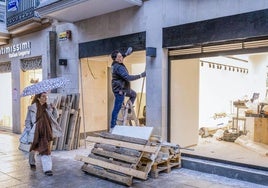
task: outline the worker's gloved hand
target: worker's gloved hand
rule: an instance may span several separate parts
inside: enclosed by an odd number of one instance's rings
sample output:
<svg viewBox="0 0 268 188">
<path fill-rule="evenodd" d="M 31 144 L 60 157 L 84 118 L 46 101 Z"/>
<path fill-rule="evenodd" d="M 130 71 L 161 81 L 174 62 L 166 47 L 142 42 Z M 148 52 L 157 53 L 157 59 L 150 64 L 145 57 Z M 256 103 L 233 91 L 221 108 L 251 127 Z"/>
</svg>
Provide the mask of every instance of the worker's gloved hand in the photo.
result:
<svg viewBox="0 0 268 188">
<path fill-rule="evenodd" d="M 124 57 L 125 57 L 131 54 L 133 51 L 132 47 L 128 47 L 127 51 L 125 52 Z"/>
<path fill-rule="evenodd" d="M 146 76 L 146 71 L 144 71 L 144 72 L 140 74 L 140 76 L 141 78 Z"/>
</svg>

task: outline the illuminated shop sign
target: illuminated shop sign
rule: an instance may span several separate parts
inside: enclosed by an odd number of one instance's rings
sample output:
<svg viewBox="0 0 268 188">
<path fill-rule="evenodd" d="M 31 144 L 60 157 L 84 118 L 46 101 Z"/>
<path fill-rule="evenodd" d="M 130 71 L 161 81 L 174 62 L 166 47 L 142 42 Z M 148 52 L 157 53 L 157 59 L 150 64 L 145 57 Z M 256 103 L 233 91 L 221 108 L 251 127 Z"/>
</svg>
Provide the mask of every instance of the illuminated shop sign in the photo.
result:
<svg viewBox="0 0 268 188">
<path fill-rule="evenodd" d="M 71 40 L 72 36 L 72 34 L 71 30 L 66 30 L 66 31 L 59 33 L 59 37 L 58 37 L 60 41 L 67 40 L 67 39 Z"/>
<path fill-rule="evenodd" d="M 16 44 L 9 46 L 5 46 L 0 48 L 0 55 L 8 54 L 9 56 L 9 58 L 19 57 L 23 57 L 27 55 L 30 55 L 31 53 L 31 42 L 27 41 L 29 42 L 25 42 Z"/>
</svg>

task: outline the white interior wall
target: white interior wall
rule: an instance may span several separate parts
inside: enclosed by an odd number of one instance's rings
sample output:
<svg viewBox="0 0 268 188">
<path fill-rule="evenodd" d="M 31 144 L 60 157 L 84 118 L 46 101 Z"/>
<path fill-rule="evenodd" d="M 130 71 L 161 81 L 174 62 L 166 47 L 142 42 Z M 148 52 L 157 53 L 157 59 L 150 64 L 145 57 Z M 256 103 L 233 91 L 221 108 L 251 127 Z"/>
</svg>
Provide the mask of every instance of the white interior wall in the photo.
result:
<svg viewBox="0 0 268 188">
<path fill-rule="evenodd" d="M 177 60 L 171 62 L 171 124 L 171 143 L 176 143 L 182 146 L 189 146 L 197 144 L 198 140 L 199 108 L 199 59 L 190 59 L 188 60 Z"/>
<path fill-rule="evenodd" d="M 200 116 L 199 127 L 208 126 L 207 122 L 213 117 L 215 113 L 224 113 L 228 114 L 233 113 L 233 101 L 240 99 L 241 100 L 247 95 L 249 95 L 249 84 L 248 86 L 249 74 L 242 72 L 237 72 L 236 68 L 233 72 L 233 69 L 229 70 L 228 64 L 230 65 L 242 68 L 248 68 L 248 63 L 235 61 L 230 60 L 223 57 L 216 58 L 208 58 L 204 59 L 210 62 L 219 63 L 223 65 L 221 69 L 217 69 L 217 66 L 213 67 L 215 68 L 209 67 L 209 63 L 203 63 L 203 66 L 200 67 L 200 89 L 199 93 L 200 101 L 200 110 L 199 108 Z M 224 69 L 226 65 L 226 70 Z"/>
<path fill-rule="evenodd" d="M 264 100 L 266 89 L 266 77 L 267 55 L 263 54 L 256 54 L 254 55 L 248 55 L 248 63 L 227 59 L 225 57 L 205 58 L 200 59 L 205 60 L 209 62 L 219 63 L 225 65 L 229 65 L 248 69 L 248 74 L 243 73 L 231 70 L 232 71 L 227 70 L 214 68 L 209 68 L 209 64 L 205 63 L 200 69 L 200 107 L 199 111 L 200 115 L 199 127 L 209 126 L 213 126 L 208 124 L 213 122 L 209 120 L 211 120 L 215 113 L 225 113 L 229 115 L 237 112 L 233 105 L 233 101 L 246 99 L 250 99 L 255 91 L 260 93 L 260 100 Z"/>
<path fill-rule="evenodd" d="M 251 87 L 251 92 L 253 93 L 255 92 L 260 93 L 260 98 L 259 96 L 260 101 L 264 100 L 265 99 L 266 89 L 267 70 L 268 60 L 268 55 L 266 54 L 255 54 L 257 55 L 253 55 L 249 56 L 249 60 L 251 67 L 249 74 L 251 78 L 249 81 L 250 89 Z"/>
<path fill-rule="evenodd" d="M 134 75 L 141 74 L 144 70 L 145 72 L 145 63 L 141 63 L 137 64 L 133 64 L 131 70 L 132 72 L 130 73 Z M 137 93 L 141 93 L 142 89 L 142 87 L 143 79 L 137 79 L 139 80 L 132 81 L 131 84 L 132 89 L 136 91 Z M 146 90 L 146 83 L 144 83 L 143 93 L 144 92 L 145 94 Z"/>
<path fill-rule="evenodd" d="M 135 103 L 137 104 L 134 104 L 136 112 L 137 117 L 142 117 L 143 115 L 143 109 L 145 105 L 146 107 L 146 78 L 142 78 L 131 82 L 131 88 L 137 93 L 137 97 Z M 132 70 L 132 74 L 136 75 L 137 74 L 141 74 L 145 69 L 145 63 L 139 63 L 137 64 L 133 64 L 131 70 Z"/>
</svg>

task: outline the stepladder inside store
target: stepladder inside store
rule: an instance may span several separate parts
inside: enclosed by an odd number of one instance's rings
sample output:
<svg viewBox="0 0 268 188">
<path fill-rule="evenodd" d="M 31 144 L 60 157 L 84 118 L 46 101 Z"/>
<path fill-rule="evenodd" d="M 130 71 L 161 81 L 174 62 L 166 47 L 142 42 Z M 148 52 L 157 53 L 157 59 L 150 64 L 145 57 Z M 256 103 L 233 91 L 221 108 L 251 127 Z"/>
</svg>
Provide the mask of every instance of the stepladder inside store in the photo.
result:
<svg viewBox="0 0 268 188">
<path fill-rule="evenodd" d="M 126 103 L 123 103 L 120 111 L 120 114 L 117 120 L 118 121 L 120 125 L 139 126 L 139 121 L 136 115 L 134 107 L 131 101 L 131 100 L 128 99 Z"/>
</svg>

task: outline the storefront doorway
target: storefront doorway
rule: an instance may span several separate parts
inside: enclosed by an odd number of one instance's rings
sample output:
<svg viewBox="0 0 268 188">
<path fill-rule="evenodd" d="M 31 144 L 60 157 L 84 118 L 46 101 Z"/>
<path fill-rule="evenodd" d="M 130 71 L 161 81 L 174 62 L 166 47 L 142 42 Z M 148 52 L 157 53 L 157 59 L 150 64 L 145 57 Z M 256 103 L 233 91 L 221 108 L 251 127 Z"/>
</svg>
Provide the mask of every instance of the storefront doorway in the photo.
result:
<svg viewBox="0 0 268 188">
<path fill-rule="evenodd" d="M 0 107 L 1 105 L 0 112 L 0 127 L 4 129 L 11 130 L 12 128 L 12 95 L 11 76 L 11 72 L 8 72 L 4 73 L 0 73 L 0 79 L 2 83 L 1 86 L 0 99 Z"/>
<path fill-rule="evenodd" d="M 80 92 L 82 96 L 81 104 L 83 117 L 82 120 L 81 125 L 85 125 L 85 132 L 90 133 L 98 131 L 108 130 L 110 124 L 111 112 L 112 112 L 114 96 L 111 90 L 111 70 L 110 70 L 112 61 L 109 55 L 105 56 L 102 56 L 86 58 L 82 58 L 80 61 L 80 82 L 81 90 Z M 129 74 L 139 74 L 145 70 L 145 51 L 137 51 L 139 52 L 134 52 L 124 60 L 124 63 L 127 67 L 129 71 Z M 144 85 L 142 90 L 142 84 L 144 84 L 141 79 L 131 83 L 131 87 L 137 92 L 137 98 L 134 105 L 136 114 L 140 113 L 138 118 L 143 118 L 142 110 L 145 105 L 145 93 L 146 93 Z"/>
<path fill-rule="evenodd" d="M 171 75 L 170 93 L 171 97 L 170 108 L 170 142 L 178 144 L 183 147 L 188 147 L 194 150 L 183 150 L 182 152 L 187 155 L 196 156 L 257 166 L 268 167 L 268 144 L 266 139 L 268 132 L 258 130 L 255 126 L 261 126 L 256 124 L 254 117 L 248 117 L 247 113 L 259 114 L 258 109 L 260 103 L 268 103 L 267 98 L 267 77 L 268 53 L 264 52 L 260 53 L 240 54 L 236 53 L 219 56 L 220 55 L 191 58 L 186 58 L 175 60 L 171 60 L 170 65 Z M 227 138 L 229 134 L 237 137 L 236 141 Z M 254 97 L 257 92 L 259 97 Z M 268 126 L 265 122 L 262 126 Z M 239 135 L 235 134 L 237 131 Z"/>
<path fill-rule="evenodd" d="M 25 59 L 21 60 L 21 68 L 20 81 L 21 91 L 26 87 L 28 86 L 36 83 L 42 81 L 43 78 L 42 73 L 42 61 L 41 57 L 33 57 L 35 58 Z M 27 113 L 27 107 L 31 104 L 33 96 L 26 96 L 20 98 L 21 102 L 21 129 L 23 130 L 25 124 L 25 120 Z"/>
</svg>

